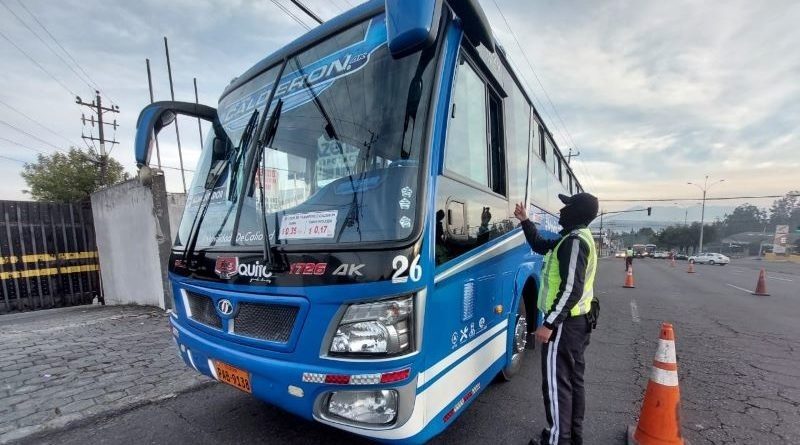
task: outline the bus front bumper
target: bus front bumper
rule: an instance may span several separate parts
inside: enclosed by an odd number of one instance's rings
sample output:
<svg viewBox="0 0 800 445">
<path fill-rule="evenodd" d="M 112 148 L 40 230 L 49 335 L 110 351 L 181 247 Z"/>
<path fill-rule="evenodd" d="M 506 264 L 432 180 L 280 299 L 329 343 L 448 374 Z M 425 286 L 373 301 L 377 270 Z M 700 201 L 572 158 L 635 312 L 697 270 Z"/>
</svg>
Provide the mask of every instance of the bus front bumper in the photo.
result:
<svg viewBox="0 0 800 445">
<path fill-rule="evenodd" d="M 228 365 L 247 374 L 247 383 L 239 388 L 266 402 L 299 416 L 370 437 L 372 432 L 401 428 L 411 416 L 415 405 L 417 385 L 417 375 L 412 365 L 396 368 L 364 370 L 332 366 L 327 367 L 313 366 L 270 358 L 245 352 L 210 341 L 202 334 L 183 324 L 176 317 L 170 316 L 171 331 L 180 356 L 188 366 L 205 375 L 220 381 L 226 381 L 225 376 L 218 375 L 217 367 Z M 363 417 L 373 418 L 373 423 L 360 422 L 337 415 L 336 411 L 347 411 L 350 407 L 363 412 L 374 412 Z"/>
</svg>

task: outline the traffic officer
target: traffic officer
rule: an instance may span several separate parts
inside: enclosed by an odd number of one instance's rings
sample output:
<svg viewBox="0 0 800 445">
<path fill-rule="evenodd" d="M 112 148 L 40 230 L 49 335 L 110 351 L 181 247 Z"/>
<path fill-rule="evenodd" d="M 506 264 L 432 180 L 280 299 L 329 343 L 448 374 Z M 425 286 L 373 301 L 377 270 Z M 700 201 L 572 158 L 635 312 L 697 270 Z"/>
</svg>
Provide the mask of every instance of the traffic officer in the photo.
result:
<svg viewBox="0 0 800 445">
<path fill-rule="evenodd" d="M 634 252 L 632 248 L 629 247 L 626 251 L 625 254 L 625 267 L 626 273 L 632 266 L 634 256 Z"/>
<path fill-rule="evenodd" d="M 599 307 L 594 301 L 593 286 L 597 263 L 597 253 L 592 234 L 588 225 L 598 214 L 598 199 L 589 193 L 579 193 L 572 196 L 558 194 L 559 199 L 566 205 L 560 210 L 559 223 L 563 229 L 558 239 L 547 239 L 540 236 L 536 227 L 528 218 L 525 206 L 521 203 L 516 205 L 515 216 L 520 220 L 526 239 L 534 251 L 545 256 L 538 302 L 539 309 L 545 315 L 543 324 L 537 328 L 535 334 L 536 340 L 547 345 L 542 347 L 542 388 L 546 414 L 547 426 L 541 433 L 541 444 L 582 444 L 583 432 L 582 428 L 585 408 L 584 383 L 584 350 L 588 345 Z M 531 440 L 531 444 L 536 444 L 537 440 Z"/>
</svg>

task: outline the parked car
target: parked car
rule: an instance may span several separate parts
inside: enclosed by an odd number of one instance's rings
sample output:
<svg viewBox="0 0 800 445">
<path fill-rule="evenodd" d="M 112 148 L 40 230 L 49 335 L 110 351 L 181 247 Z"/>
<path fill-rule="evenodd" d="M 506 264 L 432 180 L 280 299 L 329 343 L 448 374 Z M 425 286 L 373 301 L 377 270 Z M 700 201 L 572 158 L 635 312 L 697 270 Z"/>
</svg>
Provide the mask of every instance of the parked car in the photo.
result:
<svg viewBox="0 0 800 445">
<path fill-rule="evenodd" d="M 704 253 L 701 253 L 697 255 L 689 257 L 689 262 L 713 265 L 718 264 L 721 266 L 723 266 L 730 263 L 730 258 L 724 255 L 717 253 L 713 253 L 708 252 Z"/>
<path fill-rule="evenodd" d="M 669 258 L 669 253 L 667 252 L 662 251 L 658 251 L 654 253 L 653 257 L 656 258 L 662 259 Z"/>
<path fill-rule="evenodd" d="M 678 260 L 687 260 L 688 258 L 688 256 L 686 254 L 682 253 L 676 253 L 675 255 L 675 259 Z"/>
</svg>

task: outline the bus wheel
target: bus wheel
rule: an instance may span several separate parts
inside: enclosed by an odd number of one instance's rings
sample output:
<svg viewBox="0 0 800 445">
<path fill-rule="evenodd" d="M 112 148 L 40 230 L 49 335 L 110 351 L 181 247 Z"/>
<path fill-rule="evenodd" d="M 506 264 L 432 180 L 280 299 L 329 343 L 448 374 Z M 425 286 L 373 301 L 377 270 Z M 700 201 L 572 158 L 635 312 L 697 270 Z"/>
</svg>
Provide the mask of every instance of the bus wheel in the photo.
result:
<svg viewBox="0 0 800 445">
<path fill-rule="evenodd" d="M 502 376 L 505 381 L 510 381 L 514 376 L 518 374 L 521 368 L 526 349 L 527 334 L 527 321 L 524 301 L 520 301 L 519 308 L 516 318 L 513 339 L 514 343 L 512 347 L 512 356 L 508 364 L 502 369 Z"/>
</svg>

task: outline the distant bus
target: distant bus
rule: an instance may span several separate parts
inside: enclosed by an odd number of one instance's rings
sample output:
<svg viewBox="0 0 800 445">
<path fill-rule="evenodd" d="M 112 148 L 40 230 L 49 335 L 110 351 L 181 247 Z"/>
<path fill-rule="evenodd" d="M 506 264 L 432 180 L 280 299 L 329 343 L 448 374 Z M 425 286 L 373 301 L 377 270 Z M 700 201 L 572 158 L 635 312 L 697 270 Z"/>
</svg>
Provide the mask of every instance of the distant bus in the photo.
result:
<svg viewBox="0 0 800 445">
<path fill-rule="evenodd" d="M 558 195 L 584 191 L 495 40 L 477 0 L 422 2 L 372 0 L 315 28 L 237 77 L 225 90 L 216 108 L 181 102 L 157 102 L 144 109 L 139 118 L 136 142 L 137 165 L 146 173 L 153 134 L 171 122 L 176 113 L 207 119 L 212 124 L 198 163 L 169 264 L 174 303 L 170 322 L 177 347 L 187 366 L 302 417 L 383 442 L 423 443 L 450 425 L 499 374 L 507 380 L 520 372 L 527 336 L 537 322 L 536 298 L 543 258 L 531 251 L 513 214 L 516 202 L 524 202 L 545 237 L 558 237 Z"/>
<path fill-rule="evenodd" d="M 653 257 L 656 250 L 656 244 L 635 244 L 631 247 L 634 252 L 634 257 Z"/>
</svg>

